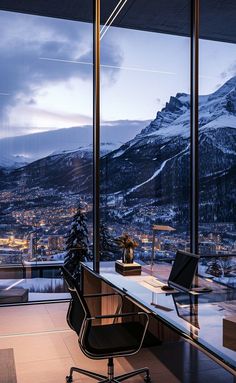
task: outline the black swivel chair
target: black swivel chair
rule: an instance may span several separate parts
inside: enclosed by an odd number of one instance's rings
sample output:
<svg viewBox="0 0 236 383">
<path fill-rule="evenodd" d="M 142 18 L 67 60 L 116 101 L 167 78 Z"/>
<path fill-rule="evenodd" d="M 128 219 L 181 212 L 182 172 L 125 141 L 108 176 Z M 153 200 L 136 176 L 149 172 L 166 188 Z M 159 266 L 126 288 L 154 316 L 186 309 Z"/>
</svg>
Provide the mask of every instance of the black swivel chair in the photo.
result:
<svg viewBox="0 0 236 383">
<path fill-rule="evenodd" d="M 77 333 L 80 347 L 83 353 L 88 357 L 92 359 L 108 359 L 108 375 L 104 376 L 94 372 L 75 367 L 71 367 L 70 371 L 70 375 L 66 377 L 66 382 L 69 383 L 73 381 L 72 375 L 74 371 L 95 379 L 101 383 L 118 383 L 137 375 L 145 373 L 144 381 L 150 383 L 151 381 L 148 367 L 146 367 L 118 376 L 114 377 L 114 367 L 113 358 L 132 355 L 137 353 L 142 346 L 147 329 L 149 321 L 148 315 L 144 312 L 107 315 L 91 316 L 89 309 L 86 303 L 86 298 L 107 296 L 117 294 L 101 294 L 83 295 L 80 289 L 66 267 L 62 267 L 62 272 L 72 298 L 69 307 L 67 315 L 67 321 L 71 329 Z M 100 319 L 109 319 L 113 319 L 113 324 L 94 325 L 94 321 Z M 132 318 L 133 320 L 129 322 L 116 322 L 120 318 Z M 134 321 L 135 317 L 143 318 L 142 325 L 138 320 Z"/>
</svg>

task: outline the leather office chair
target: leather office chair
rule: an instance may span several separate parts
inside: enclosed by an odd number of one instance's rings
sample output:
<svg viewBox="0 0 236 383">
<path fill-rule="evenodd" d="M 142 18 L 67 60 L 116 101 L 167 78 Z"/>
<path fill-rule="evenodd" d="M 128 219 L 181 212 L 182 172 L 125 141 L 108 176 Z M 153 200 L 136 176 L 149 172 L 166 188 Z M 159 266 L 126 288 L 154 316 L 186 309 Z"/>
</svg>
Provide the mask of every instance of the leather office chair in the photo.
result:
<svg viewBox="0 0 236 383">
<path fill-rule="evenodd" d="M 117 294 L 101 294 L 83 295 L 66 267 L 62 267 L 62 272 L 72 298 L 69 307 L 67 315 L 67 321 L 71 329 L 77 333 L 80 347 L 83 353 L 88 357 L 92 359 L 108 359 L 108 375 L 104 376 L 94 372 L 75 367 L 71 367 L 69 376 L 66 377 L 66 382 L 69 383 L 73 381 L 73 372 L 77 372 L 95 379 L 101 383 L 118 383 L 137 375 L 145 373 L 144 381 L 150 383 L 151 381 L 149 370 L 147 367 L 141 368 L 116 377 L 114 375 L 114 365 L 113 358 L 132 355 L 137 353 L 142 346 L 147 329 L 149 321 L 148 315 L 144 312 L 132 313 L 120 313 L 112 315 L 107 315 L 91 316 L 85 299 L 93 297 L 99 297 Z M 94 320 L 105 319 L 113 319 L 113 324 L 94 325 Z M 133 321 L 116 322 L 120 318 L 131 318 Z M 143 319 L 141 324 L 138 320 L 134 321 L 135 316 Z"/>
</svg>

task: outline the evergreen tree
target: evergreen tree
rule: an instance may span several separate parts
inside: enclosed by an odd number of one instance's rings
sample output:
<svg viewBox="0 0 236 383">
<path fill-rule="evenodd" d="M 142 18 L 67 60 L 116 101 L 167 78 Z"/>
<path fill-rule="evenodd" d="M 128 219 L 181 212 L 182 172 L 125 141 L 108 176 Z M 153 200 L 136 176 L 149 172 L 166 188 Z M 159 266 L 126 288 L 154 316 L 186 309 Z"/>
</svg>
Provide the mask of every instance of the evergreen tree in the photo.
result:
<svg viewBox="0 0 236 383">
<path fill-rule="evenodd" d="M 121 257 L 121 252 L 119 247 L 112 236 L 109 232 L 108 228 L 102 223 L 100 226 L 100 259 L 104 261 L 107 260 L 111 261 L 117 259 Z"/>
<path fill-rule="evenodd" d="M 210 274 L 216 277 L 220 277 L 222 275 L 222 271 L 218 260 L 217 258 L 213 258 L 209 264 L 206 270 L 206 273 Z"/>
<path fill-rule="evenodd" d="M 89 244 L 87 224 L 87 219 L 85 213 L 83 212 L 83 208 L 81 202 L 79 202 L 77 210 L 74 216 L 72 221 L 70 230 L 66 238 L 66 247 L 67 253 L 65 259 L 65 263 L 67 267 L 72 274 L 74 278 L 78 279 L 80 270 L 80 262 L 88 260 L 89 254 Z"/>
</svg>

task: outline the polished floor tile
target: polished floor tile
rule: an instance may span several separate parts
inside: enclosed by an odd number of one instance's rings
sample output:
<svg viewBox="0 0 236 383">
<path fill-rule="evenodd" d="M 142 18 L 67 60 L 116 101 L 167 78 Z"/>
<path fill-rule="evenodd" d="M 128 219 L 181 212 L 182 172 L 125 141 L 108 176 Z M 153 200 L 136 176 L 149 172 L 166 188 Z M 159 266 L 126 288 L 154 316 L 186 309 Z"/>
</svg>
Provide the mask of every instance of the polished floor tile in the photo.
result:
<svg viewBox="0 0 236 383">
<path fill-rule="evenodd" d="M 202 382 L 207 383 L 234 383 L 236 382 L 236 378 L 232 376 L 233 375 L 226 371 L 221 368 L 216 368 L 212 370 L 201 370 L 194 374 L 190 374 L 184 375 L 182 383 L 198 383 Z"/>
<path fill-rule="evenodd" d="M 49 360 L 63 358 L 67 358 L 71 356 L 66 346 L 61 337 L 59 333 L 44 333 L 40 334 L 24 336 L 16 336 L 0 338 L 0 349 L 10 348 L 14 348 L 15 361 L 16 363 L 21 362 L 30 362 L 44 360 Z"/>
<path fill-rule="evenodd" d="M 43 305 L 33 305 L 29 306 L 25 306 L 17 307 L 18 306 L 3 308 L 5 307 L 0 307 L 0 335 L 25 333 L 32 332 L 36 332 L 52 330 L 54 329 L 54 325 L 46 309 Z"/>
<path fill-rule="evenodd" d="M 72 359 L 67 357 L 62 359 L 45 360 L 29 362 L 25 362 L 17 363 L 17 383 L 54 383 L 65 382 L 65 376 L 68 374 L 70 367 L 73 363 Z"/>
<path fill-rule="evenodd" d="M 68 325 L 66 319 L 66 315 L 69 305 L 69 303 L 67 302 L 61 302 L 63 303 L 59 303 L 47 304 L 46 303 L 45 308 L 53 324 L 55 330 L 61 330 L 68 329 Z"/>
<path fill-rule="evenodd" d="M 65 320 L 68 303 L 58 303 L 41 305 L 0 308 L 0 349 L 13 348 L 14 352 L 18 383 L 56 383 L 65 382 L 65 377 L 69 372 L 71 366 L 76 366 L 106 375 L 107 369 L 107 360 L 101 360 L 95 361 L 88 358 L 81 352 L 78 343 L 77 335 L 69 329 Z M 177 342 L 170 342 L 154 348 L 140 350 L 138 354 L 125 358 L 116 358 L 115 363 L 115 371 L 116 375 L 146 366 L 150 368 L 153 383 L 235 383 L 233 376 L 219 366 L 205 355 L 194 348 L 184 340 Z M 93 379 L 74 373 L 74 383 L 85 383 L 94 382 Z M 139 383 L 143 382 L 143 377 L 137 376 L 126 382 Z"/>
<path fill-rule="evenodd" d="M 0 308 L 0 335 L 14 334 L 33 333 L 57 330 L 68 329 L 68 326 L 66 322 L 66 312 L 68 307 L 68 303 L 54 303 L 56 304 L 27 305 L 23 306 L 3 307 Z"/>
</svg>

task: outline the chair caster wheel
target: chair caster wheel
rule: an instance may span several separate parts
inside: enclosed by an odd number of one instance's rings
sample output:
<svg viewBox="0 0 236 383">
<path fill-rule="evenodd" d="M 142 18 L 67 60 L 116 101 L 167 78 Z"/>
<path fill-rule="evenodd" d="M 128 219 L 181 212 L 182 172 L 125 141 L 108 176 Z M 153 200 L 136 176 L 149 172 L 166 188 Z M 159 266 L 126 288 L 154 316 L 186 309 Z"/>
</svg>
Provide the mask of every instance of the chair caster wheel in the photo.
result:
<svg viewBox="0 0 236 383">
<path fill-rule="evenodd" d="M 66 383 L 71 383 L 73 381 L 72 376 L 66 376 Z"/>
</svg>

